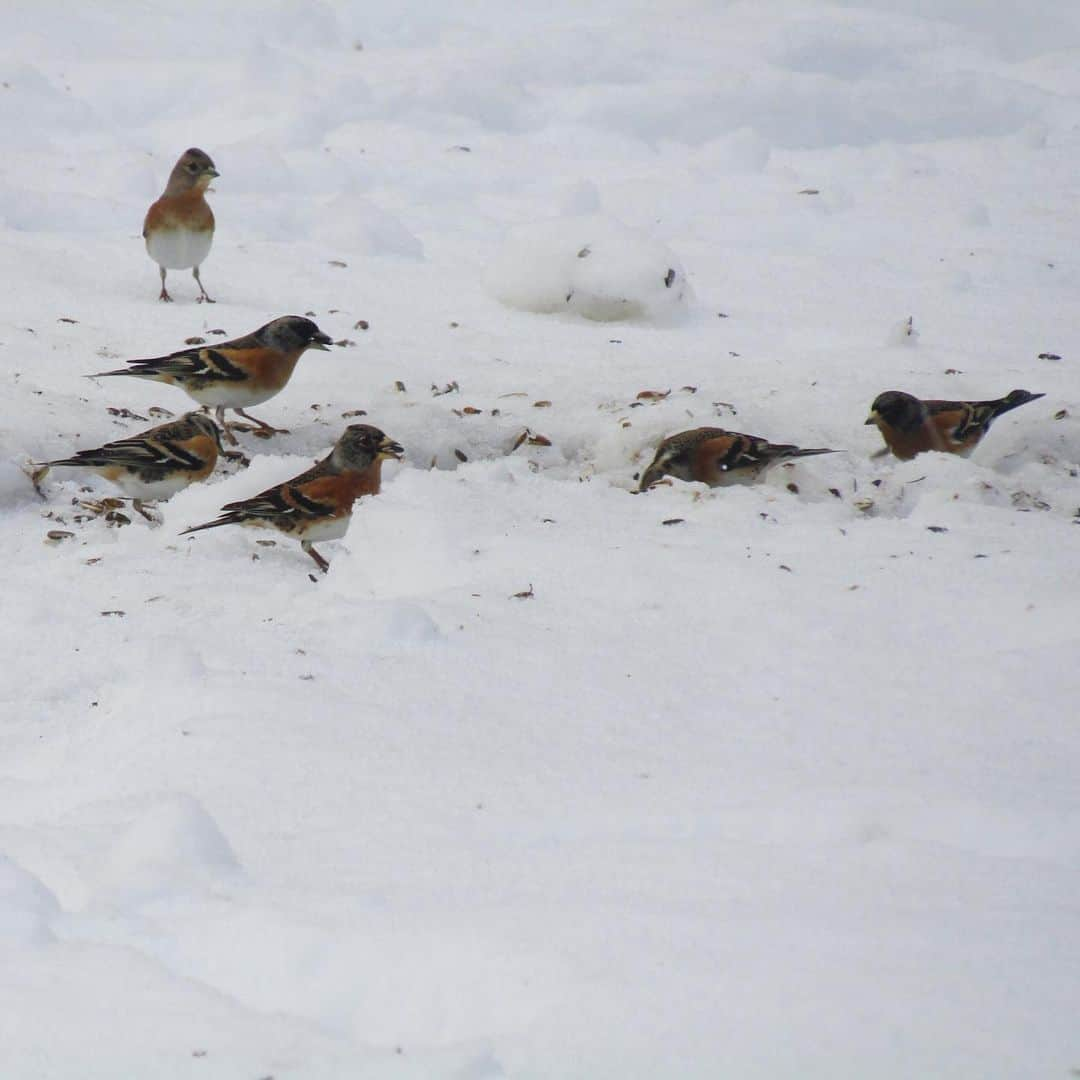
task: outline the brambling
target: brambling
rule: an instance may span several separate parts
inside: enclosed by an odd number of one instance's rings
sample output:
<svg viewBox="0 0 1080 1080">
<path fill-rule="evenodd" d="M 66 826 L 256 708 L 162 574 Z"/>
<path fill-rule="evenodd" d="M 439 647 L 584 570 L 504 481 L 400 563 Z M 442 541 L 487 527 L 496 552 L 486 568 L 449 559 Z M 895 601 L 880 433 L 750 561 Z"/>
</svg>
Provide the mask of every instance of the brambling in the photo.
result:
<svg viewBox="0 0 1080 1080">
<path fill-rule="evenodd" d="M 88 377 L 131 376 L 178 386 L 202 406 L 213 407 L 227 441 L 235 445 L 236 441 L 224 419 L 225 408 L 229 408 L 257 425 L 263 435 L 271 435 L 281 431 L 245 412 L 244 407 L 260 404 L 280 392 L 288 382 L 301 355 L 308 349 L 327 351 L 332 340 L 309 319 L 298 316 L 284 316 L 274 320 L 248 335 L 213 346 L 197 346 L 160 357 L 130 361 L 127 368 L 97 373 Z"/>
<path fill-rule="evenodd" d="M 381 486 L 381 466 L 384 459 L 400 459 L 404 449 L 380 430 L 364 423 L 348 426 L 328 456 L 300 475 L 247 499 L 225 504 L 218 519 L 183 530 L 183 535 L 226 525 L 239 525 L 272 528 L 299 539 L 302 548 L 325 574 L 330 564 L 312 546 L 314 542 L 342 538 L 346 533 L 351 519 L 354 502 L 362 496 L 378 494 Z"/>
<path fill-rule="evenodd" d="M 68 467 L 85 469 L 96 473 L 115 485 L 126 495 L 132 498 L 134 509 L 149 518 L 142 504 L 147 501 L 166 500 L 191 484 L 209 477 L 215 467 L 221 447 L 219 428 L 210 417 L 200 412 L 191 412 L 177 419 L 124 439 L 108 443 L 99 448 L 77 452 L 73 457 L 36 464 L 36 468 Z"/>
<path fill-rule="evenodd" d="M 167 269 L 191 269 L 200 290 L 199 302 L 213 302 L 202 285 L 199 268 L 209 253 L 212 244 L 215 222 L 214 216 L 204 196 L 209 183 L 219 175 L 210 157 L 197 147 L 184 152 L 173 168 L 163 194 L 151 205 L 144 219 L 143 234 L 148 254 L 159 265 L 162 287 L 158 298 L 169 303 L 172 299 L 165 286 Z"/>
<path fill-rule="evenodd" d="M 997 417 L 1015 408 L 1044 396 L 1017 389 L 1003 398 L 986 401 L 962 401 L 922 400 L 901 391 L 888 391 L 876 396 L 865 424 L 877 426 L 887 446 L 881 452 L 891 451 L 900 460 L 910 460 L 922 452 L 939 451 L 966 456 L 976 447 Z"/>
<path fill-rule="evenodd" d="M 713 487 L 755 480 L 762 471 L 774 462 L 786 459 L 837 452 L 829 449 L 802 449 L 794 445 L 774 444 L 755 436 L 709 427 L 703 427 L 678 433 L 662 440 L 652 462 L 642 475 L 637 492 L 645 492 L 667 474 L 682 480 L 703 482 Z"/>
</svg>

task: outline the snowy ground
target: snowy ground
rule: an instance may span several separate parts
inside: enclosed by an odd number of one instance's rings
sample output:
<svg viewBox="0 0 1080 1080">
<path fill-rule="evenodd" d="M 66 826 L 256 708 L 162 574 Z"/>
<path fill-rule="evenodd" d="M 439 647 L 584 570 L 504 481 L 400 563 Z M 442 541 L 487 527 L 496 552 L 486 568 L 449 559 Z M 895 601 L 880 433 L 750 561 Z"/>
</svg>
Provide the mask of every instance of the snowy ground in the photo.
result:
<svg viewBox="0 0 1080 1080">
<path fill-rule="evenodd" d="M 971 0 L 621 4 L 192 3 L 131 8 L 46 2 L 10 15 L 0 45 L 3 423 L 0 427 L 0 535 L 5 549 L 0 805 L 0 1077 L 547 1080 L 677 1077 L 1062 1077 L 1080 1068 L 1080 676 L 1078 672 L 1080 8 L 1054 0 L 988 5 Z M 279 314 L 309 312 L 344 348 L 304 358 L 288 390 L 256 412 L 293 434 L 244 444 L 256 460 L 173 499 L 161 528 L 74 519 L 85 478 L 53 473 L 39 499 L 20 467 L 150 426 L 107 410 L 188 407 L 178 390 L 81 377 L 219 329 L 239 335 Z M 408 448 L 315 584 L 296 545 L 261 546 L 243 529 L 178 538 L 180 529 L 307 466 L 359 410 Z M 879 390 L 983 399 L 1020 386 L 1047 396 L 1003 418 L 971 459 L 871 460 L 880 436 L 861 422 Z M 717 492 L 682 484 L 629 494 L 659 437 L 701 423 L 847 452 L 772 471 L 760 486 Z M 197 306 L 191 276 L 175 272 L 168 307 L 138 235 L 143 212 L 188 144 L 215 158 L 218 235 L 202 276 L 217 306 Z M 576 293 L 640 291 L 631 320 L 598 323 L 577 308 L 538 314 L 569 273 Z M 653 259 L 678 269 L 679 302 L 645 271 Z M 579 237 L 587 259 L 558 262 Z M 526 428 L 552 445 L 516 444 Z"/>
</svg>

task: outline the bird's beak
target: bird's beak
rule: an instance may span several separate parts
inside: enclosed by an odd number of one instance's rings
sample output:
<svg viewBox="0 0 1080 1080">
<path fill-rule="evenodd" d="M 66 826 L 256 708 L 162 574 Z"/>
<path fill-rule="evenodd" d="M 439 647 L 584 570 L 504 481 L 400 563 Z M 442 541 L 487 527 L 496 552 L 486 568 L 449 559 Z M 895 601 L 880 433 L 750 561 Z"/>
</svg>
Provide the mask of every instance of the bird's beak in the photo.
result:
<svg viewBox="0 0 1080 1080">
<path fill-rule="evenodd" d="M 220 173 L 214 167 L 210 166 L 204 170 L 204 175 L 208 176 L 212 179 L 220 176 Z"/>
<path fill-rule="evenodd" d="M 332 343 L 332 339 L 327 335 L 320 332 L 313 337 L 308 347 L 312 349 L 316 349 L 322 351 L 330 351 L 328 347 Z"/>
<path fill-rule="evenodd" d="M 864 422 L 864 426 L 877 424 L 877 413 L 872 412 L 867 418 Z"/>
<path fill-rule="evenodd" d="M 401 445 L 389 438 L 385 438 L 379 445 L 378 450 L 378 460 L 387 459 L 400 460 L 404 452 L 403 448 Z"/>
<path fill-rule="evenodd" d="M 647 491 L 658 481 L 662 478 L 663 473 L 658 470 L 649 468 L 642 475 L 636 493 L 643 493 Z"/>
</svg>

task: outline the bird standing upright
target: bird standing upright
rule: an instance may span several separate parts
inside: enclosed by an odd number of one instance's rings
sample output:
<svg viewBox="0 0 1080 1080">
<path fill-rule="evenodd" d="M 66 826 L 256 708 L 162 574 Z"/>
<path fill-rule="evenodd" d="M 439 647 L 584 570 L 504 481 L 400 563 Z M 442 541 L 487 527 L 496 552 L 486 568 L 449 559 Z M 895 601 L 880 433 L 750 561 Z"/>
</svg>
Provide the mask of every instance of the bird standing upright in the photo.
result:
<svg viewBox="0 0 1080 1080">
<path fill-rule="evenodd" d="M 282 431 L 244 412 L 245 407 L 260 404 L 280 392 L 288 382 L 301 355 L 310 348 L 327 352 L 332 339 L 311 320 L 301 316 L 282 316 L 242 337 L 211 346 L 196 346 L 161 357 L 133 360 L 126 368 L 96 373 L 88 377 L 130 376 L 178 386 L 201 405 L 214 408 L 226 440 L 235 446 L 236 441 L 224 419 L 225 408 L 230 408 L 258 426 L 260 433 L 267 436 Z"/>
<path fill-rule="evenodd" d="M 400 459 L 403 448 L 377 428 L 363 423 L 348 426 L 328 455 L 302 474 L 247 499 L 225 504 L 218 519 L 183 530 L 182 535 L 231 524 L 272 528 L 299 540 L 302 548 L 325 574 L 330 564 L 312 545 L 316 541 L 339 539 L 346 534 L 351 518 L 354 503 L 360 496 L 378 494 L 381 484 L 381 464 L 384 459 Z"/>
<path fill-rule="evenodd" d="M 172 301 L 166 287 L 167 269 L 191 269 L 200 290 L 199 302 L 213 302 L 202 285 L 199 268 L 211 249 L 215 224 L 214 216 L 204 196 L 210 181 L 219 175 L 210 157 L 197 147 L 184 152 L 174 166 L 163 194 L 151 205 L 144 220 L 143 235 L 149 255 L 159 265 L 161 281 L 160 301 Z"/>
</svg>

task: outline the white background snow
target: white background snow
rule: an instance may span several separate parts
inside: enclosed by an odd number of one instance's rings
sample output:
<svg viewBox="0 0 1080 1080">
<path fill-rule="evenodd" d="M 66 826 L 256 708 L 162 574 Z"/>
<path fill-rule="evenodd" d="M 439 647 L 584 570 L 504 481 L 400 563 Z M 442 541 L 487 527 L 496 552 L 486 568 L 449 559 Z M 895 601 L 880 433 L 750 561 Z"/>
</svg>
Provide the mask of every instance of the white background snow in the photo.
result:
<svg viewBox="0 0 1080 1080">
<path fill-rule="evenodd" d="M 0 37 L 0 285 L 2 598 L 0 707 L 0 1077 L 333 1079 L 1068 1077 L 1080 1067 L 1080 625 L 1077 582 L 1080 446 L 1080 7 L 1054 0 L 1013 4 L 950 0 L 400 4 L 330 2 L 9 5 Z M 255 412 L 293 432 L 268 443 L 242 437 L 255 462 L 175 497 L 160 528 L 76 519 L 72 499 L 111 494 L 96 478 L 54 471 L 40 500 L 20 467 L 150 427 L 108 408 L 186 410 L 184 394 L 155 384 L 82 378 L 219 328 L 238 336 L 280 314 L 309 312 L 343 347 L 303 358 L 287 391 Z M 358 408 L 407 448 L 315 584 L 295 543 L 260 546 L 250 530 L 177 534 L 322 455 Z M 1001 419 L 971 458 L 870 459 L 881 438 L 862 422 L 878 391 L 986 399 L 1020 386 L 1047 396 Z M 772 470 L 759 486 L 724 491 L 683 484 L 630 494 L 659 437 L 703 423 L 846 452 Z M 217 306 L 197 306 L 190 274 L 172 273 L 167 306 L 139 236 L 142 215 L 189 144 L 214 157 L 217 236 L 202 277 Z"/>
</svg>

